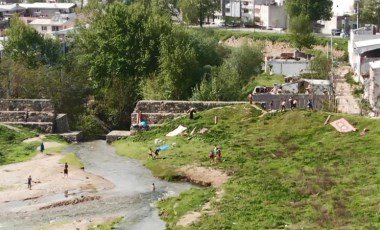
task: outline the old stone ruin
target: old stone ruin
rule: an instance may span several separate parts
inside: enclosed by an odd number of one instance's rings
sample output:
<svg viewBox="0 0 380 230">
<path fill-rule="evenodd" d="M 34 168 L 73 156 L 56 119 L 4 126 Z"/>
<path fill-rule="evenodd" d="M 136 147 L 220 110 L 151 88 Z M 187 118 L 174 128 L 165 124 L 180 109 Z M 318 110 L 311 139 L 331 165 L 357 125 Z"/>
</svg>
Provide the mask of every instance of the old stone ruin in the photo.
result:
<svg viewBox="0 0 380 230">
<path fill-rule="evenodd" d="M 0 99 L 0 123 L 11 125 L 20 125 L 30 127 L 34 129 L 38 129 L 44 132 L 49 133 L 56 133 L 64 136 L 67 140 L 72 141 L 78 141 L 81 136 L 81 132 L 71 132 L 66 114 L 57 114 L 55 110 L 53 102 L 49 99 Z"/>
</svg>

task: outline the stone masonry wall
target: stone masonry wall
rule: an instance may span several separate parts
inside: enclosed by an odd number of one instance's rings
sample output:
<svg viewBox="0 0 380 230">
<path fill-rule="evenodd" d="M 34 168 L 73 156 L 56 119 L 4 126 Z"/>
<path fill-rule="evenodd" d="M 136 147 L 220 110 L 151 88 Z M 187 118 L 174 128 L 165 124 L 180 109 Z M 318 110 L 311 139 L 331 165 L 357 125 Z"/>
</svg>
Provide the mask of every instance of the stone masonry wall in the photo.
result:
<svg viewBox="0 0 380 230">
<path fill-rule="evenodd" d="M 16 125 L 23 125 L 38 129 L 39 129 L 45 132 L 51 133 L 55 130 L 53 129 L 55 122 L 55 112 L 54 105 L 52 101 L 48 99 L 0 99 L 0 122 Z"/>
<path fill-rule="evenodd" d="M 0 99 L 0 111 L 27 111 L 25 110 L 32 111 L 42 111 L 53 112 L 55 111 L 53 102 L 49 99 Z"/>
<path fill-rule="evenodd" d="M 147 100 L 143 100 L 138 102 L 131 116 L 131 124 L 136 124 L 138 111 L 141 110 L 143 119 L 147 120 L 148 124 L 162 123 L 163 121 L 185 114 L 190 107 L 194 107 L 197 111 L 201 111 L 211 109 L 216 107 L 220 107 L 244 103 L 248 102 L 239 102 L 233 101 L 229 102 L 219 101 L 159 101 Z"/>
<path fill-rule="evenodd" d="M 65 133 L 70 132 L 69 124 L 67 115 L 65 114 L 58 114 L 55 121 L 56 121 L 55 126 L 55 132 L 58 133 Z"/>
</svg>

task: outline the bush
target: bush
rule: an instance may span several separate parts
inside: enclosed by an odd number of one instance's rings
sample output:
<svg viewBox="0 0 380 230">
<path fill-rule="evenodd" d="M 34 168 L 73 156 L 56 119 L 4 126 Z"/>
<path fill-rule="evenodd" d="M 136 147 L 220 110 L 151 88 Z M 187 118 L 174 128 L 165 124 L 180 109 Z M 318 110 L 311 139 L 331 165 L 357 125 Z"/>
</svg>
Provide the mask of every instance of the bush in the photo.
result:
<svg viewBox="0 0 380 230">
<path fill-rule="evenodd" d="M 83 132 L 83 134 L 86 138 L 90 138 L 105 134 L 105 128 L 104 130 L 100 122 L 96 116 L 89 114 L 91 115 L 81 115 L 78 120 L 79 120 L 78 123 L 77 127 Z"/>
</svg>

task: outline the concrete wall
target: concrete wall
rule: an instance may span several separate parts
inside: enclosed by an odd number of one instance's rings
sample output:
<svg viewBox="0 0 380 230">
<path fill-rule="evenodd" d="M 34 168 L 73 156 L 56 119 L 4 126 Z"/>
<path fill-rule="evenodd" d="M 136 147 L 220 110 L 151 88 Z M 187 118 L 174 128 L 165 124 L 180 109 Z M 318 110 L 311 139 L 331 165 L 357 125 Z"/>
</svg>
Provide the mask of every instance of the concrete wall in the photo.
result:
<svg viewBox="0 0 380 230">
<path fill-rule="evenodd" d="M 309 99 L 311 99 L 313 103 L 313 107 L 318 110 L 322 109 L 324 101 L 328 101 L 328 96 L 322 95 L 305 95 L 283 94 L 277 95 L 273 94 L 255 94 L 257 95 L 253 95 L 253 101 L 261 103 L 261 102 L 266 103 L 267 107 L 268 110 L 269 108 L 269 104 L 273 99 L 273 107 L 272 109 L 276 110 L 281 109 L 281 103 L 284 98 L 286 102 L 286 108 L 289 109 L 290 107 L 288 103 L 288 99 L 291 97 L 297 100 L 297 107 L 300 108 L 307 108 L 307 103 Z"/>
<path fill-rule="evenodd" d="M 298 76 L 301 72 L 309 69 L 310 61 L 306 60 L 302 60 L 296 61 L 296 60 L 276 59 L 271 59 L 273 60 L 268 60 L 266 65 L 271 65 L 272 67 L 271 69 L 272 73 L 277 74 L 282 74 L 288 76 Z"/>
</svg>

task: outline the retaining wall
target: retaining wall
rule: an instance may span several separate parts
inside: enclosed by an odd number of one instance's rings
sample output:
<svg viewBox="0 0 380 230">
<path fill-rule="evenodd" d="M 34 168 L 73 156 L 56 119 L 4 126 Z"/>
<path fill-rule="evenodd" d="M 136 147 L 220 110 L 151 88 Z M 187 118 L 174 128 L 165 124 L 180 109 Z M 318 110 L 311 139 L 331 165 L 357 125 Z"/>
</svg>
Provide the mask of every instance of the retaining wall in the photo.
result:
<svg viewBox="0 0 380 230">
<path fill-rule="evenodd" d="M 164 122 L 165 120 L 172 119 L 179 116 L 184 115 L 190 107 L 194 107 L 198 111 L 208 110 L 213 108 L 226 106 L 244 103 L 248 102 L 241 102 L 233 101 L 229 102 L 221 101 L 164 101 L 146 100 L 142 100 L 137 103 L 135 108 L 131 116 L 131 125 L 136 124 L 137 120 L 138 111 L 140 110 L 142 113 L 142 118 L 148 122 L 148 124 L 156 124 Z M 131 130 L 133 129 L 131 126 Z"/>
</svg>

